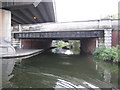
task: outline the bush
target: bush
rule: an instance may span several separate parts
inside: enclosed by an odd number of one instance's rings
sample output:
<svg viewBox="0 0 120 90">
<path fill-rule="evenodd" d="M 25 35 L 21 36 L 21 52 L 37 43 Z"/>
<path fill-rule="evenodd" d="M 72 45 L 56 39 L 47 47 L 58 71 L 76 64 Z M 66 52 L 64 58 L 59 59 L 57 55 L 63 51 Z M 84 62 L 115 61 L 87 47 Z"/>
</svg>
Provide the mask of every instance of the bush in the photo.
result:
<svg viewBox="0 0 120 90">
<path fill-rule="evenodd" d="M 120 54 L 120 46 L 114 47 L 113 47 L 110 49 L 109 49 L 104 46 L 103 46 L 100 48 L 96 49 L 96 50 L 93 54 L 97 59 L 105 61 L 119 62 L 120 62 L 119 56 Z"/>
<path fill-rule="evenodd" d="M 60 41 L 58 42 L 57 42 L 55 46 L 58 48 L 63 48 L 61 47 L 69 46 L 69 43 L 68 42 Z"/>
</svg>

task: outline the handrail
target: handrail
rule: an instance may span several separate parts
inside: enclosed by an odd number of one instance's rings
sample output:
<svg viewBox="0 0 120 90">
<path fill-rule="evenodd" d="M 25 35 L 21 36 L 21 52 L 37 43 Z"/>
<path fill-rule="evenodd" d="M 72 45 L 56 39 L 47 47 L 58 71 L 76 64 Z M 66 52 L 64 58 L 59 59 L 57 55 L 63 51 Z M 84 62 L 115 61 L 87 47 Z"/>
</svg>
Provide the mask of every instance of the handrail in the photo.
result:
<svg viewBox="0 0 120 90">
<path fill-rule="evenodd" d="M 9 53 L 13 54 L 17 52 L 16 51 L 13 46 L 10 46 L 0 45 L 0 48 L 7 48 L 7 52 L 5 53 L 3 53 L 1 50 L 0 54 L 9 54 Z M 13 52 L 9 52 L 8 48 L 9 50 L 9 47 L 12 51 Z"/>
</svg>

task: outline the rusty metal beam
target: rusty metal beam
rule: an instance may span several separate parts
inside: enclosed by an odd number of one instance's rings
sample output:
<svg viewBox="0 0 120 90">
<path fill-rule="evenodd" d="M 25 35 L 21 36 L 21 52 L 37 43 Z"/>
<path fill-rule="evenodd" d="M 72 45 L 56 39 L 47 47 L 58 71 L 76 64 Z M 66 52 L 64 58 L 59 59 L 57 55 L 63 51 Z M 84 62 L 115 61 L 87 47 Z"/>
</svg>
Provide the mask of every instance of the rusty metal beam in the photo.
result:
<svg viewBox="0 0 120 90">
<path fill-rule="evenodd" d="M 14 37 L 18 39 L 73 39 L 88 38 L 94 38 L 103 37 L 104 36 L 104 32 L 102 31 L 84 31 L 86 32 L 82 31 L 73 31 L 75 32 L 71 31 L 72 32 L 68 31 L 66 32 L 30 32 L 26 33 L 28 32 L 23 33 L 25 32 L 19 33 L 14 33 Z"/>
</svg>

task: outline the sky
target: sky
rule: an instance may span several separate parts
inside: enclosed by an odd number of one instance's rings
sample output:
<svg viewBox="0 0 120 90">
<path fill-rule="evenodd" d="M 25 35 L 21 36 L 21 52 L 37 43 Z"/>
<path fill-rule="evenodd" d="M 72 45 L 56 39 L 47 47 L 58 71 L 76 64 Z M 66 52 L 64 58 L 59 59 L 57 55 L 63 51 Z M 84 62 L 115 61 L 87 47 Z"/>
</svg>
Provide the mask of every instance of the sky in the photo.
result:
<svg viewBox="0 0 120 90">
<path fill-rule="evenodd" d="M 118 12 L 118 3 L 120 0 L 55 0 L 56 6 L 56 11 L 57 21 L 60 22 L 78 21 L 85 20 L 90 20 L 99 19 L 104 16 L 107 15 L 117 14 Z"/>
</svg>

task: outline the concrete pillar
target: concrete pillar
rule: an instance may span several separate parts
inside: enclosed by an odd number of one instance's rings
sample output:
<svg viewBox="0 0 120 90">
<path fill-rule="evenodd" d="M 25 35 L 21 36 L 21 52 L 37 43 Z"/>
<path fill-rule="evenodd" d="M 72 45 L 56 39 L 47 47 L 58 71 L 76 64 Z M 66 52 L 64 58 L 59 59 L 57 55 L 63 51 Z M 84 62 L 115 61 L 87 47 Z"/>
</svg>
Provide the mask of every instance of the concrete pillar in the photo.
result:
<svg viewBox="0 0 120 90">
<path fill-rule="evenodd" d="M 84 54 L 85 53 L 90 54 L 95 51 L 96 47 L 96 38 L 84 38 L 86 39 L 81 39 L 80 41 L 81 45 L 80 50 L 81 48 L 81 55 L 83 53 Z"/>
<path fill-rule="evenodd" d="M 9 11 L 0 9 L 0 44 L 4 45 L 8 45 L 6 44 L 11 45 L 11 12 Z"/>
<path fill-rule="evenodd" d="M 3 81 L 2 74 L 2 60 L 0 58 L 0 90 L 2 90 L 2 79 Z M 1 23 L 1 15 L 0 17 L 0 25 Z M 0 28 L 0 34 L 1 32 L 1 26 Z M 0 50 L 0 53 L 2 53 L 2 50 Z M 1 38 L 0 41 L 1 42 Z M 0 43 L 0 44 L 1 44 L 2 43 Z"/>
<path fill-rule="evenodd" d="M 104 44 L 106 47 L 107 48 L 111 48 L 112 46 L 112 29 L 105 29 L 104 32 L 104 37 L 102 38 L 98 38 L 98 48 L 101 48 Z"/>
<path fill-rule="evenodd" d="M 104 32 L 104 43 L 106 47 L 107 48 L 111 48 L 112 44 L 112 29 L 105 29 Z"/>
<path fill-rule="evenodd" d="M 101 48 L 104 44 L 104 38 L 98 38 L 98 44 L 97 48 Z"/>
<path fill-rule="evenodd" d="M 52 40 L 46 40 L 32 39 L 25 39 L 23 40 L 22 41 L 22 48 L 29 49 L 43 49 L 51 47 Z"/>
</svg>

